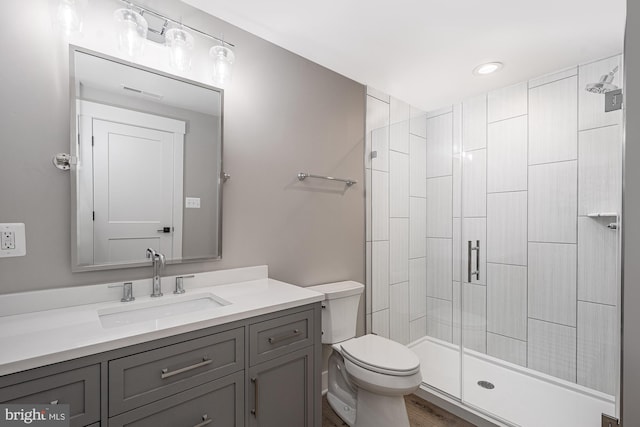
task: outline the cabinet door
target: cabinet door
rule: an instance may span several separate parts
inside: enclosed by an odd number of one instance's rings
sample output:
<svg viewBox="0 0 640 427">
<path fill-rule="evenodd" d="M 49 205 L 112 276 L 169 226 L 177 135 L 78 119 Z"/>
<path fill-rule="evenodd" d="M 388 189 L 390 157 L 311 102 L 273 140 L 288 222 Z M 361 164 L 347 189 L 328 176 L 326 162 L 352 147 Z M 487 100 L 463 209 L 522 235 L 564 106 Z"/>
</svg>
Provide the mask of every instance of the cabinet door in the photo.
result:
<svg viewBox="0 0 640 427">
<path fill-rule="evenodd" d="M 252 367 L 249 372 L 249 423 L 250 427 L 313 427 L 313 346 Z"/>
</svg>

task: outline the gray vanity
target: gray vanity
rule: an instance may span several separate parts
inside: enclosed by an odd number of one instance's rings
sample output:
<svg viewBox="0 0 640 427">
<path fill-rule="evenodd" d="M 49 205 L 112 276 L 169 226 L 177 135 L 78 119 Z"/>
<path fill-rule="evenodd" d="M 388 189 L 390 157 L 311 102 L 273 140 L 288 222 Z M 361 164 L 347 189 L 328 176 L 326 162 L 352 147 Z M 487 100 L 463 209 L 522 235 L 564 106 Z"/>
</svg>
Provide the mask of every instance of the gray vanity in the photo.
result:
<svg viewBox="0 0 640 427">
<path fill-rule="evenodd" d="M 176 321 L 173 328 L 151 327 L 144 323 L 104 330 L 105 336 L 96 340 L 113 349 L 38 367 L 38 358 L 31 358 L 23 366 L 17 355 L 29 353 L 31 347 L 18 337 L 0 337 L 5 344 L 12 347 L 14 362 L 0 365 L 4 371 L 14 371 L 21 366 L 33 368 L 9 373 L 0 377 L 0 403 L 69 404 L 72 427 L 97 426 L 121 427 L 234 426 L 288 427 L 321 426 L 321 315 L 320 294 L 267 278 L 205 288 L 225 297 L 231 303 L 209 319 L 207 312 L 186 315 L 190 323 L 182 324 Z M 81 343 L 97 332 L 99 322 L 73 324 L 72 317 L 85 318 L 87 312 L 99 312 L 102 306 L 114 303 L 107 302 L 66 309 L 62 308 L 41 312 L 43 320 L 68 322 L 76 344 L 69 351 L 91 352 L 91 346 L 84 350 Z M 39 313 L 24 313 L 0 318 L 1 329 L 24 316 L 37 317 Z M 49 358 L 59 358 L 66 353 L 51 346 Z M 133 345 L 118 346 L 124 340 L 141 341 Z M 170 330 L 194 329 L 173 335 Z M 168 336 L 156 339 L 147 339 L 158 333 Z M 301 294 L 286 297 L 288 286 L 291 292 Z M 203 292 L 200 287 L 186 292 Z M 119 307 L 134 303 L 115 303 Z M 242 318 L 232 322 L 224 318 Z M 264 302 L 268 294 L 273 301 Z M 202 328 L 208 322 L 216 325 Z"/>
</svg>

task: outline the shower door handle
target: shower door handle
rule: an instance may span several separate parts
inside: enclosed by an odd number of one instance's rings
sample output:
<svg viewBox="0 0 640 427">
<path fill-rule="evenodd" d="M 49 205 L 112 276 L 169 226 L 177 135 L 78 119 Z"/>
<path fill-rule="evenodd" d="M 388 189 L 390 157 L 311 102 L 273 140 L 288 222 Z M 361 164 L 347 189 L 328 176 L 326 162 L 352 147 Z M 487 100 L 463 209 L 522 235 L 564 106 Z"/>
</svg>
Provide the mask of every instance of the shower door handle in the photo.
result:
<svg viewBox="0 0 640 427">
<path fill-rule="evenodd" d="M 476 239 L 476 244 L 474 247 L 472 241 L 468 241 L 468 260 L 467 265 L 468 283 L 471 283 L 474 275 L 476 280 L 480 280 L 480 241 Z M 472 271 L 472 254 L 475 250 L 475 255 L 476 269 Z"/>
</svg>

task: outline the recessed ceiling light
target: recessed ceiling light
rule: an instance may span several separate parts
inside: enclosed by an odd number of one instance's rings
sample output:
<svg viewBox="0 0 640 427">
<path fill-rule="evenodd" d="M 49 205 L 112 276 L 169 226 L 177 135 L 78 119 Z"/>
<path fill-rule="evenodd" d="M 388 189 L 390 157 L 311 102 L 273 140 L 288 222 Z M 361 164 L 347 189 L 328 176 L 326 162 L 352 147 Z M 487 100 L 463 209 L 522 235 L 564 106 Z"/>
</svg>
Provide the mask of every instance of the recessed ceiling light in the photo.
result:
<svg viewBox="0 0 640 427">
<path fill-rule="evenodd" d="M 489 63 L 481 64 L 473 70 L 473 74 L 483 76 L 481 75 L 486 75 L 491 74 L 498 71 L 504 67 L 504 64 L 500 62 L 491 62 Z"/>
</svg>

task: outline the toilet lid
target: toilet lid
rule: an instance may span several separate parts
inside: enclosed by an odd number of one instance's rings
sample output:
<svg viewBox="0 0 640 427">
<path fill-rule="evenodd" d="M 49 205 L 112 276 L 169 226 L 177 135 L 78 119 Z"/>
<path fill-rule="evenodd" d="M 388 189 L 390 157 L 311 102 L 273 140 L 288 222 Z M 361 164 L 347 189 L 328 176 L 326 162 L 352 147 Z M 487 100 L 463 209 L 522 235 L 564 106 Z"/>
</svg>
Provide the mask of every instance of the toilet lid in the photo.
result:
<svg viewBox="0 0 640 427">
<path fill-rule="evenodd" d="M 352 362 L 366 369 L 383 374 L 399 376 L 408 376 L 417 373 L 420 369 L 420 362 L 416 354 L 405 346 L 385 338 L 375 335 L 370 334 L 349 340 L 341 344 L 342 352 L 343 356 Z"/>
</svg>

